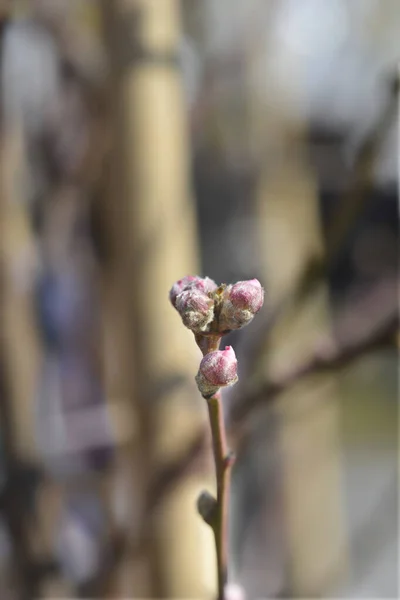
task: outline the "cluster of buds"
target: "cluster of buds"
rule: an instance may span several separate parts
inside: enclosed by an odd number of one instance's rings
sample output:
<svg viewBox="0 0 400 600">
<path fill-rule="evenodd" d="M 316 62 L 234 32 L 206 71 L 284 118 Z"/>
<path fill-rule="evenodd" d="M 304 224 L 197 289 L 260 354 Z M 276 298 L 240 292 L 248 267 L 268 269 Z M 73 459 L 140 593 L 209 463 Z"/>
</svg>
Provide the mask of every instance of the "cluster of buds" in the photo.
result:
<svg viewBox="0 0 400 600">
<path fill-rule="evenodd" d="M 264 298 L 264 291 L 258 280 L 241 281 L 231 285 L 217 285 L 212 279 L 193 276 L 186 276 L 175 283 L 169 292 L 170 301 L 179 314 L 184 325 L 193 332 L 195 340 L 203 355 L 196 378 L 198 389 L 208 403 L 215 462 L 218 493 L 216 497 L 204 490 L 198 498 L 197 509 L 203 519 L 214 531 L 217 559 L 218 585 L 218 597 L 227 600 L 244 600 L 245 596 L 243 590 L 235 584 L 226 584 L 226 573 L 227 569 L 225 527 L 227 520 L 227 473 L 234 461 L 234 455 L 228 449 L 225 439 L 223 412 L 221 405 L 220 389 L 234 384 L 238 381 L 237 368 L 237 360 L 233 349 L 230 345 L 220 351 L 221 338 L 233 330 L 237 330 L 250 323 L 263 304 Z"/>
<path fill-rule="evenodd" d="M 232 285 L 224 285 L 218 286 L 212 279 L 195 276 L 187 276 L 173 284 L 169 295 L 171 303 L 181 316 L 183 324 L 195 334 L 196 342 L 204 354 L 196 379 L 198 387 L 203 396 L 208 398 L 215 394 L 220 388 L 232 385 L 238 380 L 237 373 L 237 361 L 233 348 L 228 346 L 223 350 L 218 350 L 221 337 L 233 330 L 237 330 L 250 323 L 262 306 L 264 299 L 264 291 L 258 279 L 238 282 Z"/>
</svg>

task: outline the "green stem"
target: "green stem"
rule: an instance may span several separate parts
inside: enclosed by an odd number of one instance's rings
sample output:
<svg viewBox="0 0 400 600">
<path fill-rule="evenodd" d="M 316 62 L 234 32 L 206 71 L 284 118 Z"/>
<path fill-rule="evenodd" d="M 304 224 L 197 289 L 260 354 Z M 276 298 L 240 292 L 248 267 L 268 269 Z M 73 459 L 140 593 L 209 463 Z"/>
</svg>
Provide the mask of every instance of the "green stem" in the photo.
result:
<svg viewBox="0 0 400 600">
<path fill-rule="evenodd" d="M 217 500 L 216 513 L 212 525 L 215 541 L 217 564 L 218 586 L 218 600 L 224 600 L 224 589 L 227 582 L 227 553 L 228 533 L 227 529 L 228 523 L 228 506 L 230 474 L 230 468 L 232 463 L 231 456 L 228 450 L 226 439 L 223 412 L 221 398 L 221 393 L 219 390 L 216 394 L 207 400 L 212 437 L 213 451 L 216 470 L 217 494 Z"/>
</svg>

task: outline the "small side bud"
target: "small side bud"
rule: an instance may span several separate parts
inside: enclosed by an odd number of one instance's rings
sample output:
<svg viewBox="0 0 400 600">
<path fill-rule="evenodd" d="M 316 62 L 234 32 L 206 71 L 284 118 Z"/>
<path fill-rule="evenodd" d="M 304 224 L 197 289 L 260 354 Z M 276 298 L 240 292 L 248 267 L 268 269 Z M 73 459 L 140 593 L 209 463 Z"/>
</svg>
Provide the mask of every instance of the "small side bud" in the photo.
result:
<svg viewBox="0 0 400 600">
<path fill-rule="evenodd" d="M 238 379 L 237 372 L 237 361 L 235 353 L 232 347 L 228 346 L 222 351 L 218 350 L 208 354 L 201 360 L 199 371 L 196 377 L 196 380 L 199 390 L 203 396 L 208 397 L 217 392 L 220 387 L 225 387 L 230 386 L 236 383 Z"/>
<path fill-rule="evenodd" d="M 216 290 L 218 286 L 213 280 L 207 277 L 203 278 L 198 276 L 194 276 L 188 275 L 174 283 L 169 293 L 169 297 L 172 304 L 176 309 L 176 304 L 178 295 L 184 291 L 190 289 L 197 289 L 207 295 L 212 292 Z"/>
<path fill-rule="evenodd" d="M 203 292 L 195 288 L 190 288 L 180 293 L 176 299 L 176 308 L 180 315 L 185 326 L 194 332 L 201 332 L 206 330 L 207 326 L 214 318 L 214 301 Z"/>
<path fill-rule="evenodd" d="M 224 467 L 227 469 L 231 468 L 234 464 L 236 459 L 236 456 L 234 452 L 233 451 L 229 451 L 227 455 L 225 456 L 224 461 Z"/>
<path fill-rule="evenodd" d="M 264 290 L 257 279 L 246 281 L 241 281 L 225 289 L 219 318 L 220 330 L 225 331 L 239 329 L 248 324 L 249 324 L 262 307 L 264 300 Z"/>
<path fill-rule="evenodd" d="M 197 509 L 200 515 L 203 519 L 208 525 L 212 526 L 213 520 L 217 506 L 217 502 L 215 498 L 207 491 L 202 491 L 199 496 L 197 502 Z"/>
</svg>

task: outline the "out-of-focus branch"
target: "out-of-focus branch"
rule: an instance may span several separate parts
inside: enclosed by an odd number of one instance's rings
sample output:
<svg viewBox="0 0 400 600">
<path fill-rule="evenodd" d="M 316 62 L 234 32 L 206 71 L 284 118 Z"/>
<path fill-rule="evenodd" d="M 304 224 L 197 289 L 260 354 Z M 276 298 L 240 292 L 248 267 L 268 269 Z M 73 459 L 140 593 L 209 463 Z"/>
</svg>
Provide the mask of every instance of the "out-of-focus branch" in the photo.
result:
<svg viewBox="0 0 400 600">
<path fill-rule="evenodd" d="M 184 454 L 178 456 L 175 460 L 155 471 L 150 481 L 146 505 L 146 511 L 150 514 L 155 508 L 160 500 L 172 489 L 176 482 L 189 471 L 202 468 L 201 462 L 201 454 L 208 452 L 208 448 L 210 435 L 206 425 L 193 440 L 190 445 L 186 450 Z"/>
<path fill-rule="evenodd" d="M 0 263 L 0 393 L 1 471 L 2 479 L 0 487 L 0 511 L 8 538 L 12 545 L 11 564 L 11 584 L 14 588 L 15 597 L 21 600 L 28 599 L 39 594 L 42 575 L 45 571 L 45 566 L 35 561 L 29 539 L 29 513 L 27 509 L 33 486 L 29 485 L 29 474 L 36 482 L 41 476 L 35 469 L 28 470 L 20 459 L 16 437 L 15 414 L 13 408 L 13 393 L 10 373 L 8 340 L 5 332 L 7 281 L 6 273 L 7 267 L 3 244 L 2 244 Z M 1 179 L 0 200 L 0 238 L 2 242 L 7 225 L 5 206 L 5 198 L 4 165 L 8 142 L 5 132 L 4 106 L 0 105 L 0 175 Z M 7 5 L 0 6 L 0 69 L 4 69 L 4 35 L 11 22 L 9 11 L 11 7 Z"/>
<path fill-rule="evenodd" d="M 241 426 L 243 422 L 257 407 L 273 401 L 282 393 L 293 386 L 306 376 L 322 372 L 338 370 L 363 355 L 379 348 L 395 344 L 399 325 L 399 319 L 397 307 L 397 280 L 387 280 L 382 283 L 363 299 L 354 303 L 352 307 L 344 311 L 338 320 L 336 338 L 336 342 L 332 339 L 323 339 L 317 346 L 315 354 L 308 358 L 301 364 L 295 366 L 275 380 L 270 380 L 258 388 L 248 393 L 244 392 L 242 396 L 234 405 L 230 414 L 231 426 L 235 429 Z"/>
<path fill-rule="evenodd" d="M 366 199 L 366 194 L 372 182 L 373 170 L 374 163 L 389 128 L 393 125 L 398 109 L 398 84 L 397 79 L 380 117 L 360 148 L 354 168 L 351 173 L 347 186 L 339 201 L 333 221 L 327 233 L 326 256 L 327 263 L 331 264 L 336 258 L 339 251 L 351 228 L 361 211 Z"/>
<path fill-rule="evenodd" d="M 264 324 L 259 330 L 253 349 L 249 349 L 253 356 L 257 355 L 266 335 L 283 314 L 296 302 L 303 299 L 311 293 L 334 265 L 349 232 L 360 214 L 368 196 L 367 192 L 371 185 L 373 165 L 389 128 L 393 123 L 398 107 L 399 82 L 396 78 L 392 87 L 392 92 L 380 116 L 375 125 L 360 147 L 354 165 L 334 213 L 331 224 L 328 229 L 324 256 L 312 256 L 302 270 L 296 282 L 271 309 Z"/>
</svg>

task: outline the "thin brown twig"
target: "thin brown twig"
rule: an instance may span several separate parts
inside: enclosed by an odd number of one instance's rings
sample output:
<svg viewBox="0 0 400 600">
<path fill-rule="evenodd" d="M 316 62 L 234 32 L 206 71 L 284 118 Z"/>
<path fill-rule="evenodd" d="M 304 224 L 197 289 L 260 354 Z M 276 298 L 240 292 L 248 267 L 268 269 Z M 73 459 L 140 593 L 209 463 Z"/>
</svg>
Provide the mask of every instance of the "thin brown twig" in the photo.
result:
<svg viewBox="0 0 400 600">
<path fill-rule="evenodd" d="M 229 451 L 226 438 L 225 423 L 221 395 L 221 388 L 210 397 L 203 395 L 207 403 L 215 468 L 217 494 L 211 519 L 208 519 L 199 511 L 204 520 L 212 528 L 215 542 L 217 570 L 217 585 L 218 593 L 217 600 L 224 600 L 228 574 L 228 520 L 230 476 L 231 467 L 233 463 L 233 454 Z M 196 342 L 204 356 L 219 349 L 221 339 L 221 335 L 213 335 L 206 337 L 195 334 Z"/>
<path fill-rule="evenodd" d="M 207 524 L 211 526 L 214 535 L 216 552 L 218 584 L 218 600 L 224 600 L 224 591 L 227 581 L 228 551 L 228 532 L 227 528 L 228 518 L 228 504 L 230 481 L 230 473 L 234 458 L 233 454 L 228 448 L 221 396 L 220 390 L 210 398 L 205 398 L 208 409 L 210 427 L 201 429 L 186 451 L 173 462 L 163 467 L 151 477 L 142 528 L 137 539 L 132 544 L 126 539 L 118 539 L 118 557 L 130 550 L 134 555 L 139 555 L 147 537 L 147 523 L 159 503 L 182 476 L 191 469 L 205 451 L 211 434 L 214 460 L 215 464 L 217 495 L 214 512 L 211 520 L 205 520 Z"/>
<path fill-rule="evenodd" d="M 224 419 L 220 391 L 207 400 L 213 445 L 213 452 L 216 470 L 217 496 L 216 511 L 211 525 L 214 535 L 217 559 L 218 585 L 218 600 L 224 600 L 224 589 L 227 582 L 227 537 L 228 499 L 229 495 L 230 473 L 231 462 L 226 439 Z"/>
</svg>

